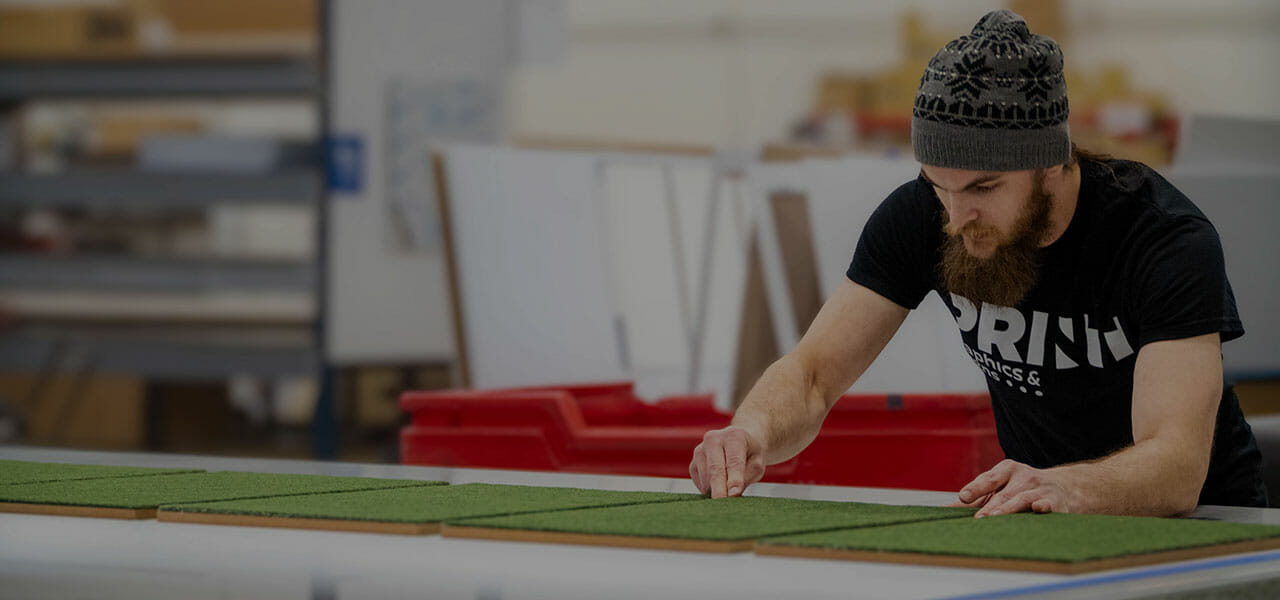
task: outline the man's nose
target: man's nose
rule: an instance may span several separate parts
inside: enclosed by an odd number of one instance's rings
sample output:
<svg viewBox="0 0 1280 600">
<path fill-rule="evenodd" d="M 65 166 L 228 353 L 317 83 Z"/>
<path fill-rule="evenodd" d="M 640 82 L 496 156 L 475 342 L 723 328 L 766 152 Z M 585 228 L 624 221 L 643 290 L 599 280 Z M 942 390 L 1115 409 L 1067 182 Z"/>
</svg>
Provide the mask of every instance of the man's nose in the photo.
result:
<svg viewBox="0 0 1280 600">
<path fill-rule="evenodd" d="M 957 229 L 961 228 L 978 218 L 979 214 L 975 203 L 964 197 L 964 194 L 953 194 L 946 191 L 947 199 L 948 216 L 951 224 Z"/>
</svg>

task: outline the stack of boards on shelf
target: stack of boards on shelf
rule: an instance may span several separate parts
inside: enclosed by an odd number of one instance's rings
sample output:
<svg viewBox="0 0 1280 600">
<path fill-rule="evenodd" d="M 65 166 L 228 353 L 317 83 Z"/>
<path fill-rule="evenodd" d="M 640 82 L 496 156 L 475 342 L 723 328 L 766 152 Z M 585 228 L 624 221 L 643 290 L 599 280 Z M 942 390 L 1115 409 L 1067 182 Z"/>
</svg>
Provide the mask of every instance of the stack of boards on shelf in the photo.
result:
<svg viewBox="0 0 1280 600">
<path fill-rule="evenodd" d="M 450 486 L 440 481 L 188 470 L 0 461 L 0 512 L 137 519 L 238 526 L 278 527 L 399 534 L 441 534 L 446 537 L 711 552 L 752 552 L 765 555 L 1064 573 L 1077 573 L 1280 548 L 1280 527 L 1196 520 L 1057 514 L 1018 514 L 973 520 L 971 509 L 749 497 L 710 500 L 694 494 L 614 491 L 475 483 Z"/>
</svg>

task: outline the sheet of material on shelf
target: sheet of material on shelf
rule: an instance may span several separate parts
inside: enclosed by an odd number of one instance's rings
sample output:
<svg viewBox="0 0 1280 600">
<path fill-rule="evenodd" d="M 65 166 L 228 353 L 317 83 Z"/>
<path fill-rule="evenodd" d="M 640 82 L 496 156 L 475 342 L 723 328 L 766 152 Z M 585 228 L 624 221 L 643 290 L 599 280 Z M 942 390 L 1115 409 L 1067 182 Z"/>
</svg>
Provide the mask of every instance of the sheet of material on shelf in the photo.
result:
<svg viewBox="0 0 1280 600">
<path fill-rule="evenodd" d="M 116 516 L 124 518 L 151 518 L 160 505 L 223 500 L 444 484 L 439 482 L 392 479 L 236 472 L 223 472 L 179 474 L 38 483 L 0 486 L 0 512 L 75 515 L 78 509 L 83 510 L 86 516 Z M 116 515 L 101 514 L 102 508 L 132 513 Z"/>
<path fill-rule="evenodd" d="M 913 523 L 874 528 L 837 530 L 764 539 L 756 547 L 757 554 L 975 568 L 1063 573 L 1078 573 L 1280 548 L 1280 527 L 1196 520 L 1094 515 L 1021 513 L 994 517 Z"/>
<path fill-rule="evenodd" d="M 446 537 L 456 537 L 717 552 L 749 551 L 757 539 L 785 534 L 854 527 L 866 527 L 934 519 L 969 518 L 975 511 L 966 508 L 904 506 L 755 497 L 736 497 L 723 499 L 599 508 L 475 519 L 446 521 L 443 533 Z"/>
<path fill-rule="evenodd" d="M 540 487 L 473 483 L 453 486 L 428 486 L 164 506 L 157 514 L 158 520 L 216 524 L 412 534 L 437 533 L 442 521 L 460 519 L 608 506 L 698 500 L 699 495 L 650 492 L 628 492 L 570 488 Z"/>
<path fill-rule="evenodd" d="M 145 293 L 139 292 L 6 290 L 0 292 L 0 304 L 13 313 L 27 319 L 70 321 L 97 320 L 140 322 L 170 322 L 175 321 L 209 323 L 228 322 L 279 325 L 309 324 L 315 315 L 316 301 L 311 295 L 302 293 L 251 293 L 223 292 L 201 293 Z"/>
</svg>

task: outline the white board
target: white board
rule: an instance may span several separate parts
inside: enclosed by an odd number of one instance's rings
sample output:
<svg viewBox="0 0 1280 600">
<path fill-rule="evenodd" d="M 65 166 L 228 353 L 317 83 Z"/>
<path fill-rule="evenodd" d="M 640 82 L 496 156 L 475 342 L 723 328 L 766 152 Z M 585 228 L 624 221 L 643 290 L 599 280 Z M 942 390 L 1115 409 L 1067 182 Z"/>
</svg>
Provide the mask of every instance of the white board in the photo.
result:
<svg viewBox="0 0 1280 600">
<path fill-rule="evenodd" d="M 754 209 L 745 179 L 724 179 L 716 192 L 716 204 L 710 218 L 715 230 L 707 237 L 711 240 L 707 274 L 700 282 L 705 284 L 704 309 L 697 367 L 692 391 L 696 393 L 715 393 L 715 405 L 722 410 L 730 410 L 732 406 L 736 364 L 748 263 L 751 232 L 754 220 Z"/>
<path fill-rule="evenodd" d="M 606 160 L 603 167 L 604 191 L 600 200 L 607 218 L 606 240 L 612 260 L 611 284 L 617 293 L 618 312 L 628 356 L 628 368 L 636 382 L 638 395 L 653 397 L 683 391 L 687 383 L 691 354 L 690 347 L 691 307 L 688 292 L 688 262 L 682 250 L 686 241 L 670 213 L 682 199 L 674 189 L 674 178 L 668 165 L 634 164 L 623 159 Z"/>
<path fill-rule="evenodd" d="M 454 251 L 472 386 L 482 388 L 626 379 L 609 292 L 606 256 L 602 253 L 601 214 L 596 203 L 595 174 L 597 159 L 589 154 L 545 153 L 484 146 L 450 146 L 445 153 Z"/>
<path fill-rule="evenodd" d="M 719 391 L 732 370 L 745 266 L 743 200 L 732 185 L 715 185 L 719 175 L 710 158 L 514 149 L 479 146 L 449 146 L 445 153 L 455 251 L 472 386 L 482 388 L 631 379 L 639 396 L 650 399 L 676 394 Z"/>
</svg>

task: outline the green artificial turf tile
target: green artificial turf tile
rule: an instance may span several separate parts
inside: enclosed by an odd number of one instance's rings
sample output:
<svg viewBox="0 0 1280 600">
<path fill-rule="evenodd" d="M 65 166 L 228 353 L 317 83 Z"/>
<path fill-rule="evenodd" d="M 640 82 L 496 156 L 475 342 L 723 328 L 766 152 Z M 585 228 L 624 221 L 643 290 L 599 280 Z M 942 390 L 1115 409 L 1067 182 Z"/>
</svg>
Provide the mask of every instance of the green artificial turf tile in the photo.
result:
<svg viewBox="0 0 1280 600">
<path fill-rule="evenodd" d="M 1056 513 L 1050 514 L 1022 513 L 977 519 L 962 519 L 905 524 L 875 528 L 842 530 L 771 538 L 759 541 L 762 546 L 794 546 L 839 550 L 910 553 L 1069 563 L 1280 537 L 1280 527 L 1188 519 L 1169 519 Z"/>
<path fill-rule="evenodd" d="M 651 537 L 696 540 L 725 541 L 747 540 L 789 533 L 853 527 L 861 527 L 946 518 L 969 517 L 975 510 L 960 508 L 880 505 L 874 504 L 752 497 L 736 497 L 711 500 L 587 509 L 451 521 L 445 523 L 451 526 L 598 535 Z"/>
<path fill-rule="evenodd" d="M 568 488 L 538 487 L 473 483 L 453 486 L 388 489 L 316 495 L 229 501 L 165 506 L 165 511 L 239 515 L 410 523 L 432 523 L 461 518 L 632 504 L 701 499 L 700 495 L 647 492 L 626 492 Z"/>
<path fill-rule="evenodd" d="M 191 473 L 202 472 L 196 469 L 170 469 L 101 465 L 74 464 L 9 460 L 0 460 L 0 485 L 7 485 L 72 480 L 142 476 L 164 474 Z"/>
<path fill-rule="evenodd" d="M 168 504 L 299 494 L 322 493 L 426 485 L 442 485 L 444 482 L 428 482 L 411 480 L 236 472 L 213 472 L 69 481 L 14 485 L 0 487 L 0 502 L 34 504 L 64 505 L 132 509 L 152 508 Z"/>
</svg>

